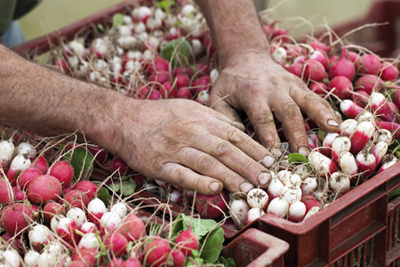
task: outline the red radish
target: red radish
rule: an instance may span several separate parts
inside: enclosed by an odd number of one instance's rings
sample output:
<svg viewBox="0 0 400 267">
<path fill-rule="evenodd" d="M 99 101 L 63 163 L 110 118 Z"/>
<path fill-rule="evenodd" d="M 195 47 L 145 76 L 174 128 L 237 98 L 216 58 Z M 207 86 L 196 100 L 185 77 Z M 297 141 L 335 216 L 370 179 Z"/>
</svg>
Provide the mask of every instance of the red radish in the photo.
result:
<svg viewBox="0 0 400 267">
<path fill-rule="evenodd" d="M 364 108 L 361 107 L 357 105 L 352 101 L 347 99 L 346 99 L 342 101 L 341 100 L 340 107 L 341 111 L 348 117 L 352 119 L 354 119 L 360 114 L 363 112 L 364 112 Z"/>
<path fill-rule="evenodd" d="M 31 224 L 34 218 L 34 214 L 31 208 L 25 204 L 19 203 L 14 203 L 16 204 L 9 205 L 3 208 L 0 219 L 0 224 L 5 231 L 11 235 L 14 235 L 24 230 L 27 226 Z"/>
<path fill-rule="evenodd" d="M 368 74 L 368 75 L 361 76 L 355 83 L 355 89 L 364 91 L 369 94 L 370 94 L 375 91 L 376 92 L 382 89 L 383 80 L 377 76 L 375 75 Z"/>
<path fill-rule="evenodd" d="M 307 213 L 303 220 L 304 221 L 306 220 L 317 213 L 320 209 L 319 207 L 314 207 L 310 209 Z"/>
<path fill-rule="evenodd" d="M 0 166 L 3 167 L 3 168 L 6 172 L 10 163 L 11 163 L 15 147 L 12 141 L 10 140 L 2 140 L 0 143 Z"/>
<path fill-rule="evenodd" d="M 249 224 L 256 220 L 260 217 L 264 215 L 265 214 L 264 210 L 258 207 L 254 207 L 249 210 L 246 216 L 246 223 Z"/>
<path fill-rule="evenodd" d="M 352 137 L 351 138 L 351 148 L 350 152 L 354 155 L 361 151 L 372 137 L 374 133 L 375 129 L 373 124 L 371 122 L 365 121 L 358 124 L 354 133 Z"/>
<path fill-rule="evenodd" d="M 393 137 L 393 138 L 398 139 L 400 138 L 400 124 L 391 122 L 381 121 L 376 121 L 375 123 L 379 128 L 388 130 L 392 133 Z"/>
<path fill-rule="evenodd" d="M 32 180 L 28 188 L 28 199 L 33 203 L 39 205 L 46 203 L 50 201 L 56 201 L 62 194 L 62 188 L 61 184 L 58 179 L 50 175 L 41 175 Z"/>
<path fill-rule="evenodd" d="M 338 136 L 333 140 L 332 145 L 332 152 L 331 157 L 335 164 L 338 164 L 339 159 L 339 155 L 343 152 L 349 152 L 351 147 L 351 140 L 346 136 Z"/>
<path fill-rule="evenodd" d="M 26 195 L 24 191 L 23 191 L 17 186 L 16 185 L 13 189 L 15 197 L 15 200 L 20 201 L 24 201 L 26 199 Z"/>
<path fill-rule="evenodd" d="M 304 71 L 303 69 L 304 79 L 307 81 L 312 80 L 310 81 L 318 82 L 323 80 L 324 77 L 325 79 L 326 74 L 324 66 L 318 61 L 311 59 L 309 61 L 308 59 L 304 65 Z"/>
<path fill-rule="evenodd" d="M 146 70 L 148 74 L 149 75 L 150 75 L 156 72 L 169 72 L 169 62 L 166 60 L 160 57 L 156 57 L 153 61 L 146 65 Z"/>
<path fill-rule="evenodd" d="M 194 98 L 193 97 L 192 93 L 190 91 L 187 87 L 182 87 L 178 90 L 177 94 L 177 98 L 190 99 Z"/>
<path fill-rule="evenodd" d="M 309 57 L 311 59 L 319 61 L 324 67 L 326 71 L 328 70 L 329 66 L 329 61 L 327 57 L 323 52 L 317 50 L 313 52 Z"/>
<path fill-rule="evenodd" d="M 69 262 L 66 266 L 67 267 L 86 267 L 88 266 L 87 263 L 80 261 L 73 261 Z"/>
<path fill-rule="evenodd" d="M 113 259 L 109 262 L 108 267 L 122 267 L 122 266 L 124 262 L 122 259 L 118 258 L 115 258 Z"/>
<path fill-rule="evenodd" d="M 171 252 L 171 249 L 168 242 L 167 241 L 160 238 L 160 237 L 157 236 L 145 246 L 144 252 L 144 256 L 146 265 L 154 267 L 159 267 L 165 265 L 168 259 Z"/>
<path fill-rule="evenodd" d="M 77 190 L 84 192 L 88 197 L 91 200 L 95 197 L 97 196 L 97 187 L 93 182 L 89 181 L 83 181 L 76 183 L 74 189 Z"/>
<path fill-rule="evenodd" d="M 88 217 L 90 221 L 98 226 L 100 225 L 100 221 L 102 217 L 107 211 L 107 209 L 103 201 L 97 198 L 93 198 L 89 203 L 87 207 Z"/>
<path fill-rule="evenodd" d="M 308 138 L 308 146 L 311 147 L 309 148 L 313 150 L 317 148 L 317 146 L 309 136 Z"/>
<path fill-rule="evenodd" d="M 381 64 L 380 60 L 377 56 L 370 54 L 369 54 L 361 56 L 355 63 L 355 66 L 359 74 L 370 74 L 378 76 L 380 73 L 381 68 Z"/>
<path fill-rule="evenodd" d="M 142 265 L 140 261 L 138 261 L 140 260 L 134 257 L 131 257 L 127 259 L 122 265 L 122 267 L 142 267 Z M 177 266 L 178 266 L 176 261 L 175 263 L 175 260 L 174 255 L 172 252 L 172 256 L 174 259 L 174 266 Z"/>
<path fill-rule="evenodd" d="M 215 219 L 223 215 L 227 208 L 227 205 L 226 205 L 228 197 L 224 191 L 223 190 L 220 194 L 212 196 L 207 196 L 199 194 L 197 194 L 196 204 L 196 209 L 201 216 L 206 219 Z"/>
<path fill-rule="evenodd" d="M 53 240 L 53 236 L 48 227 L 45 226 L 40 224 L 36 224 L 29 230 L 28 235 L 29 241 L 31 246 L 34 247 L 37 251 L 41 251 L 41 246 L 48 244 L 49 242 Z"/>
<path fill-rule="evenodd" d="M 197 76 L 197 78 L 203 77 L 204 76 L 208 76 L 210 71 L 209 70 L 207 65 L 198 63 L 194 65 L 193 65 L 191 69 L 189 69 L 189 74 L 193 74 L 189 76 Z"/>
<path fill-rule="evenodd" d="M 172 203 L 177 203 L 177 204 L 181 203 L 183 199 L 183 195 L 179 190 L 175 189 L 174 189 L 169 193 L 168 198 Z"/>
<path fill-rule="evenodd" d="M 245 226 L 246 224 L 246 218 L 247 214 L 250 209 L 250 207 L 246 200 L 245 200 L 241 198 L 236 198 L 232 200 L 231 200 L 229 213 L 236 227 L 241 228 Z"/>
<path fill-rule="evenodd" d="M 309 87 L 313 92 L 319 95 L 326 95 L 326 94 L 328 91 L 328 89 L 325 83 L 321 82 L 313 82 Z"/>
<path fill-rule="evenodd" d="M 254 188 L 247 193 L 247 201 L 250 207 L 253 208 L 257 207 L 264 210 L 267 207 L 268 203 L 268 194 L 262 189 L 258 188 Z"/>
<path fill-rule="evenodd" d="M 43 209 L 43 214 L 44 220 L 48 223 L 50 223 L 54 215 L 58 215 L 66 213 L 65 212 L 64 206 L 58 203 L 54 202 L 50 202 L 46 204 Z"/>
<path fill-rule="evenodd" d="M 18 185 L 24 190 L 28 189 L 28 187 L 31 181 L 35 178 L 40 175 L 42 175 L 41 171 L 34 167 L 29 167 L 29 168 L 22 172 L 18 179 Z"/>
<path fill-rule="evenodd" d="M 300 200 L 305 204 L 306 208 L 306 215 L 312 208 L 316 208 L 315 207 L 319 209 L 321 206 L 320 202 L 316 200 L 314 196 L 310 195 L 305 195 L 307 196 L 302 196 L 304 197 Z"/>
<path fill-rule="evenodd" d="M 302 78 L 304 63 L 294 63 L 288 66 L 285 66 L 285 69 L 289 72 L 299 77 L 300 78 Z"/>
<path fill-rule="evenodd" d="M 346 99 L 350 98 L 353 92 L 353 86 L 351 80 L 344 76 L 334 76 L 330 81 L 328 86 L 330 90 L 335 89 L 332 93 L 341 99 Z"/>
<path fill-rule="evenodd" d="M 11 186 L 5 178 L 1 178 L 0 176 L 0 205 L 10 203 L 14 196 L 13 194 L 13 190 Z M 1 214 L 0 216 L 1 218 Z"/>
<path fill-rule="evenodd" d="M 78 228 L 74 220 L 70 218 L 61 218 L 58 223 L 56 229 L 56 231 L 57 235 L 68 243 L 72 245 L 73 244 L 78 244 L 79 242 L 80 236 L 75 231 L 79 229 Z"/>
<path fill-rule="evenodd" d="M 86 194 L 82 193 L 82 191 L 78 190 L 71 190 L 71 191 L 64 195 L 64 200 L 68 203 L 73 207 L 76 207 L 81 209 L 85 209 L 89 203 L 90 201 L 90 200 Z"/>
<path fill-rule="evenodd" d="M 318 186 L 317 181 L 318 180 L 314 177 L 308 177 L 304 179 L 300 188 L 301 188 L 302 193 L 303 197 L 305 195 L 309 195 L 313 193 L 317 187 Z"/>
<path fill-rule="evenodd" d="M 160 93 L 163 97 L 167 99 L 174 98 L 176 97 L 177 91 L 177 86 L 173 87 L 172 86 L 170 82 L 165 82 L 160 88 Z"/>
<path fill-rule="evenodd" d="M 33 161 L 36 157 L 37 152 L 34 146 L 27 142 L 22 142 L 16 147 L 15 148 L 13 156 L 15 157 L 17 155 L 26 155 L 29 160 Z"/>
<path fill-rule="evenodd" d="M 202 91 L 211 91 L 212 86 L 211 84 L 211 80 L 210 76 L 202 76 L 194 81 L 191 86 L 191 89 L 194 89 L 194 94 L 197 94 Z"/>
<path fill-rule="evenodd" d="M 140 240 L 144 235 L 145 237 L 146 231 L 145 226 L 142 220 L 134 214 L 132 213 L 123 220 L 119 228 L 119 233 L 126 237 L 128 241 L 135 241 Z"/>
<path fill-rule="evenodd" d="M 304 56 L 299 56 L 294 59 L 293 63 L 296 64 L 300 64 L 304 66 L 305 62 L 306 64 L 307 58 L 307 57 L 303 55 Z"/>
<path fill-rule="evenodd" d="M 278 179 L 274 178 L 276 179 L 272 179 L 267 189 L 267 191 L 270 201 L 271 201 L 275 198 L 279 197 L 281 193 L 284 186 L 282 182 Z"/>
<path fill-rule="evenodd" d="M 387 62 L 383 62 L 381 65 L 381 78 L 386 81 L 393 81 L 397 79 L 398 75 L 398 69 L 392 64 Z"/>
<path fill-rule="evenodd" d="M 192 250 L 198 250 L 199 248 L 199 241 L 195 234 L 193 232 L 191 228 L 180 233 L 175 241 L 178 250 L 182 251 L 186 256 L 191 256 L 192 254 Z"/>
<path fill-rule="evenodd" d="M 125 255 L 127 251 L 126 249 L 127 249 L 128 240 L 122 235 L 118 233 L 114 233 L 110 235 L 107 238 L 105 242 L 105 246 L 108 250 L 112 251 L 115 256 L 119 257 Z"/>
<path fill-rule="evenodd" d="M 49 174 L 52 176 L 56 177 L 60 182 L 62 184 L 63 188 L 67 188 L 70 184 L 73 178 L 74 174 L 74 169 L 71 164 L 65 161 L 59 161 L 54 163 L 51 167 Z"/>
<path fill-rule="evenodd" d="M 150 93 L 147 99 L 150 100 L 157 100 L 161 99 L 162 95 L 161 94 L 158 90 L 154 89 L 151 89 Z"/>
<path fill-rule="evenodd" d="M 374 155 L 369 153 L 370 152 L 366 149 L 364 149 L 357 154 L 356 159 L 357 165 L 358 163 L 359 172 L 363 174 L 364 177 L 367 177 L 371 175 L 375 170 L 377 166 L 376 163 L 376 159 Z"/>
<path fill-rule="evenodd" d="M 322 144 L 322 151 L 321 153 L 328 157 L 332 154 L 331 150 L 333 142 L 339 135 L 338 133 L 327 133 L 325 137 Z"/>
<path fill-rule="evenodd" d="M 154 88 L 158 89 L 160 86 L 160 85 L 171 81 L 171 78 L 169 72 L 163 71 L 159 71 L 161 72 L 156 72 L 150 75 L 149 77 L 149 81 L 150 83 L 155 85 L 156 87 Z"/>
<path fill-rule="evenodd" d="M 364 108 L 368 105 L 369 97 L 370 95 L 364 91 L 362 90 L 358 90 L 354 92 L 350 100 L 354 102 L 357 105 Z"/>
<path fill-rule="evenodd" d="M 398 123 L 399 121 L 396 111 L 393 111 L 388 104 L 387 100 L 383 94 L 377 92 L 373 92 L 370 97 L 370 104 L 371 110 L 375 111 L 376 112 L 378 117 L 386 121 Z"/>
<path fill-rule="evenodd" d="M 181 267 L 185 266 L 186 258 L 183 252 L 179 250 L 175 249 L 174 249 L 171 254 L 173 261 L 173 266 L 177 267 Z M 134 260 L 138 261 L 140 263 L 137 259 Z"/>
<path fill-rule="evenodd" d="M 326 176 L 333 173 L 337 171 L 337 168 L 334 162 L 329 158 L 318 152 L 314 150 L 309 154 L 308 158 L 310 163 L 315 169 L 317 173 L 318 174 L 322 176 Z"/>
<path fill-rule="evenodd" d="M 388 143 L 381 141 L 380 141 L 373 147 L 372 152 L 373 156 L 374 156 L 376 161 L 375 163 L 375 167 L 378 167 L 383 158 L 387 152 L 388 148 Z"/>
<path fill-rule="evenodd" d="M 75 207 L 71 208 L 70 208 L 66 215 L 66 217 L 71 219 L 75 222 L 78 229 L 80 229 L 83 224 L 85 223 L 86 219 L 86 214 L 82 209 Z"/>
<path fill-rule="evenodd" d="M 131 12 L 133 22 L 141 22 L 145 23 L 152 13 L 150 8 L 146 6 L 139 6 L 132 10 L 132 14 Z"/>
<path fill-rule="evenodd" d="M 93 249 L 78 248 L 71 256 L 71 260 L 74 261 L 78 261 L 82 262 L 86 264 L 85 266 L 94 266 L 96 262 L 97 261 L 96 256 L 98 253 L 97 249 Z"/>
<path fill-rule="evenodd" d="M 103 164 L 106 160 L 108 156 L 108 152 L 104 149 L 96 146 L 88 146 L 88 150 L 90 151 L 92 155 L 96 157 L 96 162 Z"/>
<path fill-rule="evenodd" d="M 289 208 L 289 204 L 285 199 L 281 198 L 274 198 L 270 203 L 268 206 L 267 211 L 268 214 L 272 214 L 282 218 L 286 218 L 288 213 Z"/>
<path fill-rule="evenodd" d="M 190 77 L 187 75 L 182 74 L 178 74 L 178 76 L 177 74 L 174 81 L 176 88 L 186 87 L 189 86 L 190 82 Z"/>
<path fill-rule="evenodd" d="M 327 48 L 325 44 L 316 40 L 314 41 L 309 44 L 313 49 L 322 51 L 322 53 L 323 51 L 326 55 L 328 52 Z"/>
<path fill-rule="evenodd" d="M 350 180 L 347 175 L 344 174 L 339 172 L 334 172 L 329 179 L 329 183 L 330 187 L 335 194 L 338 194 L 343 195 L 350 191 Z"/>
<path fill-rule="evenodd" d="M 347 49 L 345 46 L 342 50 L 340 60 L 336 62 L 331 62 L 331 68 L 330 66 L 329 76 L 331 79 L 338 76 L 344 76 L 351 80 L 355 77 L 355 68 L 352 62 L 347 59 L 346 56 Z"/>
<path fill-rule="evenodd" d="M 292 221 L 293 222 L 301 222 L 303 219 L 306 213 L 306 207 L 304 203 L 299 201 L 296 201 L 290 205 L 288 213 L 288 220 Z"/>
<path fill-rule="evenodd" d="M 339 157 L 339 164 L 341 171 L 345 174 L 349 176 L 353 176 L 357 174 L 358 172 L 358 167 L 355 159 L 353 155 L 349 152 L 342 152 Z"/>
<path fill-rule="evenodd" d="M 7 177 L 9 180 L 12 186 L 16 186 L 17 184 L 17 179 L 18 177 L 21 173 L 29 168 L 31 164 L 31 161 L 23 155 L 16 155 L 11 162 L 10 168 L 8 169 L 7 173 Z"/>
</svg>

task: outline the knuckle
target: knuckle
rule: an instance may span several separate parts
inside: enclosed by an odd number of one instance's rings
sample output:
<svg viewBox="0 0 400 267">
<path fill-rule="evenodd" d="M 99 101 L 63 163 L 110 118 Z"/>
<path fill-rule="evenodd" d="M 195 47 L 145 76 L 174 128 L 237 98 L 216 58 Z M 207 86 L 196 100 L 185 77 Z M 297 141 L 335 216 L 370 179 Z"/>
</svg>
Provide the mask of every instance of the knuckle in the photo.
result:
<svg viewBox="0 0 400 267">
<path fill-rule="evenodd" d="M 231 171 L 226 171 L 223 176 L 223 181 L 222 181 L 225 185 L 229 185 L 233 184 L 233 182 L 235 174 Z"/>
<path fill-rule="evenodd" d="M 200 171 L 204 171 L 212 169 L 212 168 L 214 165 L 213 159 L 210 156 L 206 155 L 202 155 L 198 157 L 195 164 L 196 168 Z"/>
<path fill-rule="evenodd" d="M 234 127 L 230 127 L 227 133 L 228 137 L 228 140 L 236 144 L 244 141 L 244 138 L 241 132 L 235 128 Z"/>
<path fill-rule="evenodd" d="M 177 184 L 184 184 L 186 180 L 187 173 L 185 169 L 181 167 L 179 167 L 175 169 L 172 175 L 173 180 L 176 181 Z"/>
<path fill-rule="evenodd" d="M 284 117 L 292 119 L 296 119 L 300 117 L 302 118 L 300 109 L 298 105 L 294 102 L 287 102 L 283 107 L 283 113 Z"/>
<path fill-rule="evenodd" d="M 250 160 L 246 160 L 240 168 L 241 173 L 247 176 L 250 174 L 251 174 L 251 170 L 252 170 L 256 169 L 254 170 L 260 169 L 256 167 L 258 166 L 255 166 L 254 162 Z M 251 178 L 253 178 L 252 176 Z"/>
<path fill-rule="evenodd" d="M 230 153 L 231 148 L 230 147 L 230 143 L 227 141 L 223 140 L 218 143 L 217 144 L 215 150 L 214 148 L 214 152 L 215 156 L 219 157 L 224 156 Z"/>
<path fill-rule="evenodd" d="M 273 113 L 269 110 L 264 110 L 260 112 L 255 116 L 255 125 L 258 125 L 259 127 L 265 125 L 274 125 L 274 118 Z"/>
</svg>

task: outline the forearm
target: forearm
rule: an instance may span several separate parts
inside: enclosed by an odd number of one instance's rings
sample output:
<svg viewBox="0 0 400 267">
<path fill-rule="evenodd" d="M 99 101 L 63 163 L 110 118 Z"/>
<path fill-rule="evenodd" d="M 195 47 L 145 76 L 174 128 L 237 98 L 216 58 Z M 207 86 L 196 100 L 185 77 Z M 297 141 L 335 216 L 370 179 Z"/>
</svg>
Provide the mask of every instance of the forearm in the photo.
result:
<svg viewBox="0 0 400 267">
<path fill-rule="evenodd" d="M 212 37 L 217 49 L 220 62 L 220 64 L 224 65 L 229 56 L 244 50 L 251 49 L 268 51 L 268 42 L 264 34 L 256 12 L 253 0 L 194 0 L 200 8 L 204 15 L 210 28 Z"/>
<path fill-rule="evenodd" d="M 125 101 L 125 97 L 110 90 L 77 80 L 35 64 L 24 59 L 0 45 L 0 90 L 1 94 L 0 103 L 0 124 L 21 128 L 48 135 L 76 132 L 82 137 L 83 132 L 87 138 L 94 142 L 101 143 L 102 139 L 112 135 L 113 127 L 107 123 L 118 119 L 113 117 L 118 112 L 111 112 Z"/>
</svg>

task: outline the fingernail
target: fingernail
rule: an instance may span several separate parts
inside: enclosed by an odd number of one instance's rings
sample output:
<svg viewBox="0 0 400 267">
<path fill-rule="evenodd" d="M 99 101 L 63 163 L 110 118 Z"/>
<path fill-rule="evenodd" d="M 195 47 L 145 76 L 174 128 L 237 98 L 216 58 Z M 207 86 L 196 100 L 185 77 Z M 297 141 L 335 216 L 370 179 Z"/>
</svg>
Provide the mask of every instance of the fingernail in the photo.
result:
<svg viewBox="0 0 400 267">
<path fill-rule="evenodd" d="M 335 127 L 339 127 L 339 125 L 335 120 L 329 119 L 327 122 L 328 125 L 331 126 Z"/>
<path fill-rule="evenodd" d="M 262 162 L 263 162 L 263 165 L 269 168 L 270 167 L 275 163 L 275 158 L 274 158 L 270 156 L 265 156 Z"/>
<path fill-rule="evenodd" d="M 282 156 L 282 152 L 281 149 L 277 148 L 273 148 L 272 150 L 271 148 L 271 152 L 275 155 L 273 156 L 280 157 Z"/>
<path fill-rule="evenodd" d="M 304 155 L 304 156 L 308 156 L 310 152 L 310 149 L 307 147 L 301 147 L 298 149 L 298 153 Z"/>
<path fill-rule="evenodd" d="M 209 189 L 213 192 L 217 192 L 219 190 L 220 184 L 217 182 L 213 182 L 209 185 Z"/>
<path fill-rule="evenodd" d="M 251 184 L 246 182 L 243 182 L 239 187 L 240 191 L 246 193 L 255 187 Z"/>
<path fill-rule="evenodd" d="M 258 181 L 261 186 L 267 184 L 271 179 L 271 174 L 265 172 L 261 172 L 258 177 Z"/>
</svg>

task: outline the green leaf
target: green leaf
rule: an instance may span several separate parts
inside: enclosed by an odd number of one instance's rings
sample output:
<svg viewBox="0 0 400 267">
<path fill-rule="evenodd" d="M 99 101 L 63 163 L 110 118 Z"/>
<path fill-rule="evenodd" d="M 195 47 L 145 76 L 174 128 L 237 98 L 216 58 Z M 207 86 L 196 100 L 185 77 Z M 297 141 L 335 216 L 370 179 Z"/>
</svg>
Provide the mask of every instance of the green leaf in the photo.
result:
<svg viewBox="0 0 400 267">
<path fill-rule="evenodd" d="M 227 263 L 227 267 L 236 267 L 237 266 L 235 261 L 233 260 L 235 259 L 230 258 L 226 258 L 228 265 Z"/>
<path fill-rule="evenodd" d="M 74 177 L 73 182 L 74 182 L 80 178 L 88 180 L 90 177 L 93 170 L 93 166 L 94 158 L 92 154 L 87 150 L 83 148 L 77 148 L 72 151 L 68 152 L 63 158 L 65 160 L 70 162 L 74 169 Z"/>
<path fill-rule="evenodd" d="M 124 16 L 121 14 L 120 13 L 116 13 L 115 15 L 114 13 L 113 20 L 113 27 L 115 28 L 119 26 L 123 23 L 124 20 Z"/>
<path fill-rule="evenodd" d="M 180 39 L 176 39 L 169 42 L 162 47 L 160 52 L 160 56 L 165 59 L 171 62 L 172 66 L 172 67 L 176 67 L 182 64 L 183 63 L 187 63 L 191 54 L 190 46 L 188 42 L 181 38 Z"/>
<path fill-rule="evenodd" d="M 131 178 L 130 180 L 122 182 L 122 186 L 121 190 L 123 195 L 127 197 L 133 195 L 137 186 L 135 182 Z"/>
<path fill-rule="evenodd" d="M 199 253 L 199 251 L 197 250 L 192 250 L 192 254 L 194 257 L 198 257 Z"/>
<path fill-rule="evenodd" d="M 288 155 L 288 159 L 289 163 L 293 163 L 300 162 L 307 163 L 309 162 L 307 158 L 303 155 L 299 153 L 292 153 Z"/>
<path fill-rule="evenodd" d="M 183 229 L 184 231 L 189 229 L 192 224 L 192 230 L 193 232 L 199 240 L 203 238 L 202 237 L 206 236 L 209 232 L 213 230 L 217 224 L 214 220 L 210 219 L 193 219 L 189 216 L 182 214 L 181 218 L 182 218 Z"/>
<path fill-rule="evenodd" d="M 151 235 L 155 236 L 159 234 L 161 230 L 161 226 L 160 225 L 156 223 L 152 223 L 150 227 L 150 235 Z"/>
<path fill-rule="evenodd" d="M 326 133 L 320 129 L 318 131 L 318 137 L 321 139 L 319 140 L 323 140 L 325 137 Z"/>
<path fill-rule="evenodd" d="M 218 260 L 220 253 L 222 249 L 222 245 L 224 241 L 224 232 L 222 228 L 218 227 L 209 234 L 202 239 L 200 243 L 200 248 L 202 248 L 200 256 L 207 263 L 214 263 Z"/>
<path fill-rule="evenodd" d="M 204 261 L 202 258 L 195 258 L 195 260 L 194 258 L 195 262 L 201 265 Z"/>
<path fill-rule="evenodd" d="M 120 191 L 121 187 L 121 184 L 119 183 L 115 183 L 108 186 L 111 188 L 109 189 L 116 193 Z"/>
<path fill-rule="evenodd" d="M 157 3 L 157 6 L 163 9 L 166 13 L 168 16 L 170 13 L 170 7 L 174 5 L 175 3 L 174 1 L 170 0 L 164 0 L 162 1 Z"/>
<path fill-rule="evenodd" d="M 103 33 L 105 33 L 106 30 L 105 29 L 103 25 L 99 23 L 97 26 L 98 30 Z"/>
<path fill-rule="evenodd" d="M 107 188 L 103 187 L 99 190 L 98 197 L 98 198 L 104 202 L 107 207 L 109 206 L 111 201 L 112 197 L 110 193 Z"/>
</svg>

